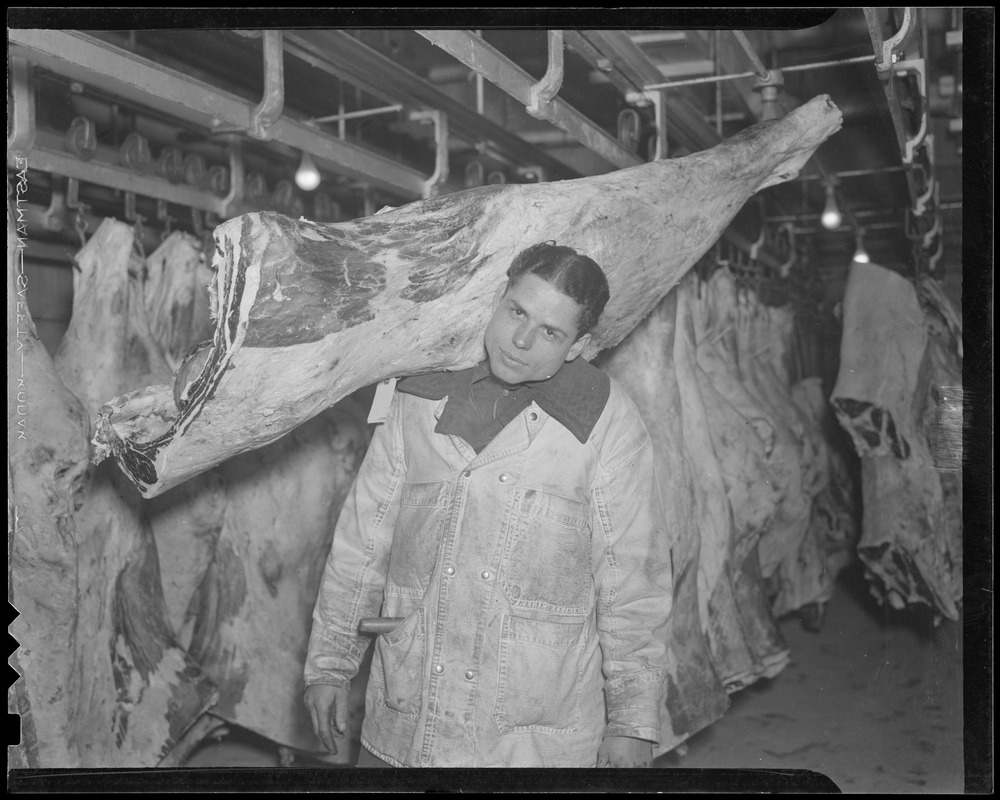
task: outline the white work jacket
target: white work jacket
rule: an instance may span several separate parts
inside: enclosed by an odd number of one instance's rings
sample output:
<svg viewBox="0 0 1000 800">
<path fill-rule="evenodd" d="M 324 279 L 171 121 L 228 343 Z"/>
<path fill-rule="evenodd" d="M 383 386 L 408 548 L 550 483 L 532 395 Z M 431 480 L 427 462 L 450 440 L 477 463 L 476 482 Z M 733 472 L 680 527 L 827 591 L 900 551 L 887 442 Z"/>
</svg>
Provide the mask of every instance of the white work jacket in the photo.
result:
<svg viewBox="0 0 1000 800">
<path fill-rule="evenodd" d="M 375 616 L 403 618 L 395 630 L 377 637 L 367 692 L 361 743 L 394 766 L 461 767 L 593 767 L 604 734 L 657 740 L 670 632 L 672 568 L 650 438 L 631 399 L 613 381 L 608 402 L 585 444 L 533 402 L 477 454 L 462 438 L 433 430 L 446 402 L 395 392 L 385 423 L 378 429 L 338 521 L 315 610 L 305 672 L 305 683 L 349 684 L 372 638 L 358 633 L 359 620 Z"/>
</svg>

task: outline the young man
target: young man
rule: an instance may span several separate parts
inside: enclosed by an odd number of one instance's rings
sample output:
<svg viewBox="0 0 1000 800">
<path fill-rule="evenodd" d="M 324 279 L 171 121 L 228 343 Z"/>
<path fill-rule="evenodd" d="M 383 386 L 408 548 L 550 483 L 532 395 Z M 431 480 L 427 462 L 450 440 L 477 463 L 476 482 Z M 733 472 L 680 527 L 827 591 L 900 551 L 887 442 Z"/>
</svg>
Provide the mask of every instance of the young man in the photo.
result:
<svg viewBox="0 0 1000 800">
<path fill-rule="evenodd" d="M 362 618 L 387 617 L 378 637 L 369 678 L 359 766 L 540 767 L 648 766 L 658 735 L 672 597 L 672 570 L 650 440 L 633 403 L 606 374 L 579 358 L 608 299 L 608 283 L 597 263 L 569 248 L 545 242 L 518 253 L 496 295 L 494 313 L 483 335 L 487 359 L 469 370 L 416 376 L 400 381 L 384 424 L 377 431 L 339 518 L 316 606 L 305 672 L 305 700 L 318 736 L 335 753 L 334 732 L 346 730 L 348 687 L 371 639 L 358 631 Z"/>
</svg>

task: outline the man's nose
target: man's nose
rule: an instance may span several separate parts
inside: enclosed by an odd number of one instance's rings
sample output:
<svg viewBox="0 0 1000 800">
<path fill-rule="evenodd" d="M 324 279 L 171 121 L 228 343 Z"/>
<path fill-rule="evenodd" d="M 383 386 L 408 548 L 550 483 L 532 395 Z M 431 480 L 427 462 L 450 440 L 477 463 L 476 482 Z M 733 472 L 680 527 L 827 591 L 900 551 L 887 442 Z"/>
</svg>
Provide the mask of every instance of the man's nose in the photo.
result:
<svg viewBox="0 0 1000 800">
<path fill-rule="evenodd" d="M 533 343 L 534 336 L 529 327 L 522 325 L 515 332 L 513 339 L 515 346 L 522 350 L 526 350 L 530 349 Z"/>
</svg>

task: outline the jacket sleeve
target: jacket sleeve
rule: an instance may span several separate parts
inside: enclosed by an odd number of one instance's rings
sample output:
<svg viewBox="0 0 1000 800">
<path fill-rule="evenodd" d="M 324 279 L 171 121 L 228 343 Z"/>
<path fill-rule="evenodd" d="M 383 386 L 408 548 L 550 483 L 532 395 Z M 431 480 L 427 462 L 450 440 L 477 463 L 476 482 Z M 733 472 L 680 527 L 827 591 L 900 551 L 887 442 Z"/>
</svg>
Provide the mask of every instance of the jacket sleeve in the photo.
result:
<svg viewBox="0 0 1000 800">
<path fill-rule="evenodd" d="M 592 491 L 592 559 L 597 598 L 597 623 L 602 653 L 608 721 L 605 735 L 624 736 L 659 742 L 660 707 L 666 676 L 673 593 L 672 563 L 659 484 L 655 477 L 652 443 L 633 405 L 631 411 L 607 439 L 609 453 L 603 454 L 600 475 Z"/>
<path fill-rule="evenodd" d="M 304 671 L 305 685 L 324 684 L 346 685 L 357 672 L 370 641 L 369 637 L 358 633 L 358 622 L 365 617 L 378 616 L 383 600 L 385 582 L 394 526 L 398 514 L 400 492 L 405 466 L 402 430 L 402 399 L 397 392 L 393 398 L 385 422 L 376 429 L 353 486 L 344 503 L 336 525 L 331 548 L 325 565 L 315 609 Z"/>
</svg>

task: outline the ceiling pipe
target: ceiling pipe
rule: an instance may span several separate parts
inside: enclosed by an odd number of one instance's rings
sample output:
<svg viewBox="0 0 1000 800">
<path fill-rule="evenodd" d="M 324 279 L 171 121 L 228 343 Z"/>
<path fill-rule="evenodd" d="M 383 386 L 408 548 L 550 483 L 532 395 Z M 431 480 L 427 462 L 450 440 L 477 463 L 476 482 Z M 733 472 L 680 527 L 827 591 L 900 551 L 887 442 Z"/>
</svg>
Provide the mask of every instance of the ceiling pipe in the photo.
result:
<svg viewBox="0 0 1000 800">
<path fill-rule="evenodd" d="M 738 29 L 732 32 L 734 37 L 743 49 L 751 62 L 755 70 L 755 74 L 762 79 L 767 80 L 769 76 L 769 71 L 756 53 L 752 45 L 744 33 Z"/>
<path fill-rule="evenodd" d="M 422 194 L 425 199 L 437 196 L 440 192 L 449 175 L 448 131 L 447 116 L 438 110 L 411 112 L 410 119 L 429 122 L 434 125 L 435 146 L 435 169 L 431 176 L 425 181 Z"/>
<path fill-rule="evenodd" d="M 314 124 L 318 123 L 341 122 L 347 120 L 364 118 L 377 115 L 401 111 L 403 108 L 403 104 L 394 104 L 386 106 L 349 112 L 340 112 L 337 114 L 313 118 L 306 121 Z"/>
<path fill-rule="evenodd" d="M 22 158 L 30 152 L 35 142 L 36 124 L 35 94 L 31 64 L 22 56 L 12 55 L 10 59 L 10 82 L 12 90 L 11 131 L 7 138 L 8 153 Z"/>
<path fill-rule="evenodd" d="M 563 32 L 559 30 L 548 30 L 547 34 L 548 54 L 548 65 L 545 73 L 541 79 L 530 88 L 530 102 L 526 107 L 527 113 L 535 118 L 544 119 L 549 112 L 550 103 L 557 95 L 562 85 L 564 74 L 564 47 Z"/>
<path fill-rule="evenodd" d="M 267 141 L 272 138 L 272 127 L 281 116 L 284 104 L 284 58 L 282 32 L 278 30 L 266 30 L 263 35 L 264 92 L 260 102 L 251 114 L 251 122 L 248 133 L 254 138 Z"/>
</svg>

